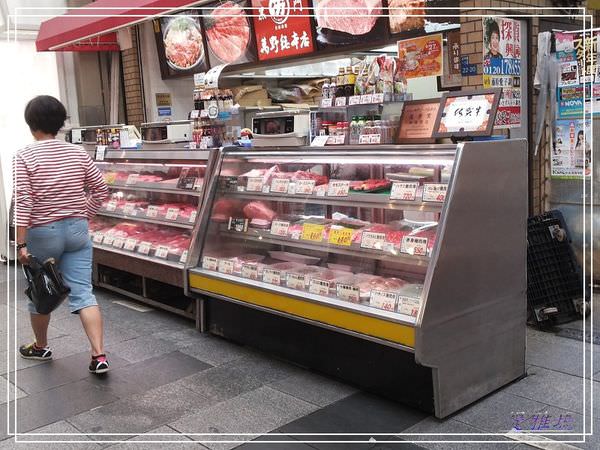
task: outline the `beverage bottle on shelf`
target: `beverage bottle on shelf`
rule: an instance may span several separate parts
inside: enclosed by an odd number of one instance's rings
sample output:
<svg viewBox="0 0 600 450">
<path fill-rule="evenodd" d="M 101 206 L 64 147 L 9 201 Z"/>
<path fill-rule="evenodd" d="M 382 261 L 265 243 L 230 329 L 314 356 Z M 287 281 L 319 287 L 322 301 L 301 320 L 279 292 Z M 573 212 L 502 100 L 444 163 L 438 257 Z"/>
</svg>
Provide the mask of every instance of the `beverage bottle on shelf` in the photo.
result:
<svg viewBox="0 0 600 450">
<path fill-rule="evenodd" d="M 330 98 L 330 84 L 329 79 L 326 79 L 322 86 L 322 98 L 325 99 Z"/>
<path fill-rule="evenodd" d="M 334 98 L 336 94 L 337 86 L 335 79 L 336 78 L 332 78 L 330 83 L 329 86 L 329 97 L 327 98 Z"/>
<path fill-rule="evenodd" d="M 341 68 L 340 66 L 339 71 L 337 78 L 336 97 L 343 97 L 345 94 L 345 86 L 344 88 L 345 80 L 345 70 L 342 66 Z"/>
<path fill-rule="evenodd" d="M 359 116 L 358 123 L 358 131 L 359 129 L 358 138 L 359 138 L 357 142 L 358 144 L 360 141 L 360 136 L 363 136 L 361 135 L 366 134 L 365 130 L 366 124 L 366 120 L 364 116 Z"/>
<path fill-rule="evenodd" d="M 345 96 L 348 97 L 354 95 L 354 87 L 356 79 L 356 76 L 351 66 L 346 67 L 346 78 L 344 86 Z"/>
<path fill-rule="evenodd" d="M 350 145 L 354 145 L 358 143 L 360 132 L 358 126 L 358 118 L 357 116 L 353 116 L 350 125 L 350 130 L 349 143 Z"/>
</svg>

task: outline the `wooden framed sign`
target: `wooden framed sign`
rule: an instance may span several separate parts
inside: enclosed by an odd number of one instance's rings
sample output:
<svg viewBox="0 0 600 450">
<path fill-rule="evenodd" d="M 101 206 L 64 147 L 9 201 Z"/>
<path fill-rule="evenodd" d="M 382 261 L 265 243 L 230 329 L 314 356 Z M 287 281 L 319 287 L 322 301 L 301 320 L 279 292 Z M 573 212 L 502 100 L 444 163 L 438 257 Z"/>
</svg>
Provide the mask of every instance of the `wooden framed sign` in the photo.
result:
<svg viewBox="0 0 600 450">
<path fill-rule="evenodd" d="M 497 88 L 483 89 L 445 93 L 442 97 L 440 106 L 433 130 L 433 137 L 438 138 L 478 136 L 491 136 L 502 90 Z"/>
<path fill-rule="evenodd" d="M 398 135 L 398 143 L 402 144 L 419 143 L 434 143 L 435 139 L 432 136 L 436 119 L 440 108 L 440 98 L 431 99 L 408 101 L 403 106 Z"/>
</svg>

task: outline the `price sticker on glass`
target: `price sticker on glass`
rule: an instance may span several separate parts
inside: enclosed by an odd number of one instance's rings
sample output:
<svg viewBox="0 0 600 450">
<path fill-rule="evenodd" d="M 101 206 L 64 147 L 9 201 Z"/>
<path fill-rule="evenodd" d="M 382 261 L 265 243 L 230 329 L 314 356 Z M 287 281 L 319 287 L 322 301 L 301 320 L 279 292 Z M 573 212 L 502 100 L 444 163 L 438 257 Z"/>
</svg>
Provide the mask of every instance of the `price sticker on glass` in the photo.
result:
<svg viewBox="0 0 600 450">
<path fill-rule="evenodd" d="M 96 232 L 93 236 L 93 242 L 99 244 L 101 244 L 102 243 L 104 238 L 104 234 L 100 232 Z"/>
<path fill-rule="evenodd" d="M 169 220 L 177 220 L 179 213 L 179 208 L 175 208 L 171 207 L 173 208 L 168 208 L 166 215 L 166 219 Z"/>
<path fill-rule="evenodd" d="M 287 193 L 289 188 L 290 183 L 289 179 L 278 178 L 274 178 L 271 183 L 270 191 L 276 193 Z"/>
<path fill-rule="evenodd" d="M 126 182 L 127 185 L 133 185 L 137 184 L 139 178 L 139 174 L 135 173 L 134 174 L 130 174 L 127 179 Z"/>
<path fill-rule="evenodd" d="M 274 220 L 272 223 L 270 233 L 272 235 L 284 237 L 287 236 L 288 228 L 289 230 L 290 223 L 286 221 Z"/>
<path fill-rule="evenodd" d="M 305 276 L 301 274 L 288 273 L 286 279 L 286 283 L 288 288 L 294 289 L 301 290 L 305 289 Z"/>
<path fill-rule="evenodd" d="M 281 271 L 278 270 L 265 268 L 263 271 L 263 281 L 270 284 L 279 285 L 281 284 Z"/>
<path fill-rule="evenodd" d="M 247 279 L 256 280 L 258 279 L 258 268 L 256 264 L 243 264 L 241 268 L 241 273 L 242 277 Z"/>
<path fill-rule="evenodd" d="M 166 259 L 169 253 L 169 247 L 162 245 L 160 245 L 156 248 L 155 253 L 155 257 L 163 259 Z"/>
<path fill-rule="evenodd" d="M 218 261 L 218 272 L 226 274 L 233 274 L 234 266 L 234 262 L 230 260 L 222 259 Z"/>
<path fill-rule="evenodd" d="M 369 232 L 363 232 L 361 242 L 361 248 L 382 250 L 384 246 L 385 240 L 385 233 Z"/>
<path fill-rule="evenodd" d="M 321 99 L 321 107 L 323 108 L 327 108 L 332 106 L 333 99 L 331 98 L 325 98 Z"/>
<path fill-rule="evenodd" d="M 329 187 L 328 186 L 327 196 L 334 197 L 344 197 L 348 196 L 350 185 L 350 180 L 330 180 Z"/>
<path fill-rule="evenodd" d="M 192 211 L 190 215 L 189 221 L 190 223 L 194 223 L 196 221 L 197 215 L 197 211 Z"/>
<path fill-rule="evenodd" d="M 295 183 L 295 192 L 296 194 L 305 195 L 312 195 L 316 184 L 315 180 L 297 180 Z"/>
<path fill-rule="evenodd" d="M 335 100 L 335 106 L 337 107 L 341 107 L 346 106 L 347 100 L 347 98 L 345 97 L 337 97 Z"/>
<path fill-rule="evenodd" d="M 353 285 L 343 284 L 337 284 L 336 289 L 337 297 L 344 300 L 353 302 L 358 303 L 360 299 L 360 291 L 358 287 Z"/>
<path fill-rule="evenodd" d="M 331 244 L 343 246 L 350 246 L 352 243 L 352 237 L 353 233 L 352 229 L 346 228 L 332 228 L 330 229 L 328 242 Z"/>
<path fill-rule="evenodd" d="M 447 189 L 447 184 L 431 183 L 425 183 L 423 189 L 422 200 L 430 202 L 444 202 L 445 200 Z"/>
<path fill-rule="evenodd" d="M 179 262 L 183 264 L 185 264 L 187 262 L 188 254 L 188 250 L 184 250 L 181 255 Z"/>
<path fill-rule="evenodd" d="M 202 262 L 202 268 L 208 270 L 216 271 L 218 267 L 218 259 L 214 257 L 204 256 Z"/>
<path fill-rule="evenodd" d="M 153 205 L 149 205 L 147 208 L 146 213 L 146 217 L 151 218 L 155 218 L 158 216 L 158 212 L 159 210 L 158 206 Z"/>
<path fill-rule="evenodd" d="M 418 187 L 418 182 L 394 182 L 391 190 L 390 199 L 393 200 L 413 201 L 416 199 L 416 195 Z"/>
<path fill-rule="evenodd" d="M 304 240 L 316 242 L 322 242 L 323 233 L 325 228 L 323 224 L 316 224 L 304 223 L 302 229 L 301 239 Z"/>
<path fill-rule="evenodd" d="M 104 238 L 103 244 L 108 246 L 112 246 L 112 245 L 114 241 L 115 237 L 110 235 L 106 235 Z"/>
<path fill-rule="evenodd" d="M 121 237 L 118 237 L 114 239 L 113 244 L 112 244 L 114 248 L 121 249 L 122 249 L 124 245 L 125 239 Z"/>
<path fill-rule="evenodd" d="M 130 202 L 128 202 L 124 205 L 123 209 L 123 213 L 126 215 L 135 215 L 135 204 Z"/>
<path fill-rule="evenodd" d="M 117 206 L 117 202 L 113 200 L 114 201 L 110 201 L 107 203 L 106 210 L 110 212 L 114 212 L 116 210 Z"/>
<path fill-rule="evenodd" d="M 263 187 L 263 178 L 261 177 L 251 177 L 247 178 L 246 191 L 253 192 L 261 192 Z"/>
<path fill-rule="evenodd" d="M 395 311 L 396 306 L 398 298 L 397 293 L 376 290 L 372 290 L 370 296 L 370 305 L 376 308 L 388 311 Z"/>
<path fill-rule="evenodd" d="M 356 95 L 354 96 L 350 96 L 349 99 L 349 105 L 357 105 L 361 103 L 361 97 L 360 95 Z"/>
<path fill-rule="evenodd" d="M 309 288 L 309 292 L 314 294 L 319 295 L 327 296 L 329 293 L 329 282 L 324 280 L 316 279 L 311 279 L 310 281 Z"/>
<path fill-rule="evenodd" d="M 409 236 L 411 235 L 402 237 L 401 249 L 400 252 L 408 254 L 418 256 L 426 256 L 427 252 L 427 247 L 428 239 L 425 237 Z"/>
<path fill-rule="evenodd" d="M 137 244 L 137 240 L 133 238 L 127 238 L 124 244 L 124 249 L 130 251 L 134 251 Z"/>
<path fill-rule="evenodd" d="M 421 302 L 420 298 L 414 298 L 410 297 L 400 296 L 398 303 L 398 312 L 416 318 L 419 312 Z"/>
<path fill-rule="evenodd" d="M 143 243 L 142 241 L 138 247 L 138 253 L 145 255 L 148 255 L 150 251 L 152 244 L 149 242 L 144 241 Z"/>
</svg>

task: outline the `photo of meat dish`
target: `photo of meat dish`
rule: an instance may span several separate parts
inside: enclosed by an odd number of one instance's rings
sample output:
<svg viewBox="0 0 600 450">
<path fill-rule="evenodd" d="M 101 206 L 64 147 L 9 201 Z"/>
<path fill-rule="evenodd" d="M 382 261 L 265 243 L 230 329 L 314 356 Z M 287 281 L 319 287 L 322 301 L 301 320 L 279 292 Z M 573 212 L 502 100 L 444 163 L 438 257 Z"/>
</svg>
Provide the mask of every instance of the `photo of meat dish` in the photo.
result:
<svg viewBox="0 0 600 450">
<path fill-rule="evenodd" d="M 163 40 L 165 49 L 165 55 L 169 66 L 176 70 L 188 70 L 193 68 L 201 62 L 204 56 L 204 51 L 202 35 L 199 24 L 191 17 L 181 16 L 170 20 L 164 29 L 164 36 Z"/>
<path fill-rule="evenodd" d="M 421 29 L 425 27 L 425 12 L 426 0 L 388 0 L 389 10 L 390 29 L 392 33 L 397 33 L 410 30 Z"/>
<path fill-rule="evenodd" d="M 315 14 L 318 27 L 325 28 L 346 33 L 353 35 L 363 35 L 369 33 L 375 26 L 378 16 L 382 14 L 382 0 L 315 0 Z"/>
<path fill-rule="evenodd" d="M 245 55 L 251 41 L 251 31 L 249 21 L 243 7 L 243 3 L 238 3 L 231 1 L 227 1 L 224 3 L 220 4 L 213 9 L 207 10 L 203 19 L 206 32 L 208 46 L 213 55 L 221 61 L 214 61 L 211 54 L 211 65 L 215 65 L 221 63 L 235 63 L 248 62 L 250 59 Z"/>
</svg>

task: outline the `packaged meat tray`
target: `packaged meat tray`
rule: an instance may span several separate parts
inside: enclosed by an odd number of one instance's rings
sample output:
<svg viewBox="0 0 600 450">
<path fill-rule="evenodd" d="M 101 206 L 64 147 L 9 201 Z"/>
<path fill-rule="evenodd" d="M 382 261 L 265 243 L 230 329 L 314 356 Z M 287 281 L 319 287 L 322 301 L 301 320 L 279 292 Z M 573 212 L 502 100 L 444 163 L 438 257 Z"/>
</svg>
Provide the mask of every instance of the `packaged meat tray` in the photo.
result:
<svg viewBox="0 0 600 450">
<path fill-rule="evenodd" d="M 378 276 L 369 274 L 360 273 L 339 277 L 334 280 L 336 293 L 338 298 L 356 303 L 368 301 L 372 283 L 377 281 L 381 281 L 382 278 Z"/>
<path fill-rule="evenodd" d="M 293 289 L 302 290 L 308 290 L 310 278 L 309 275 L 317 276 L 317 274 L 322 272 L 327 269 L 316 266 L 306 266 L 287 271 L 286 276 L 286 286 Z"/>
<path fill-rule="evenodd" d="M 308 291 L 315 294 L 326 296 L 335 295 L 335 280 L 342 277 L 351 275 L 352 273 L 328 269 L 325 269 L 318 272 L 307 274 L 308 280 Z"/>
<path fill-rule="evenodd" d="M 243 263 L 244 264 L 249 264 L 262 262 L 266 258 L 264 255 L 254 254 L 246 254 L 244 255 L 236 256 L 228 259 L 233 261 L 234 265 L 233 269 L 234 273 L 239 274 L 241 273 Z"/>
</svg>

